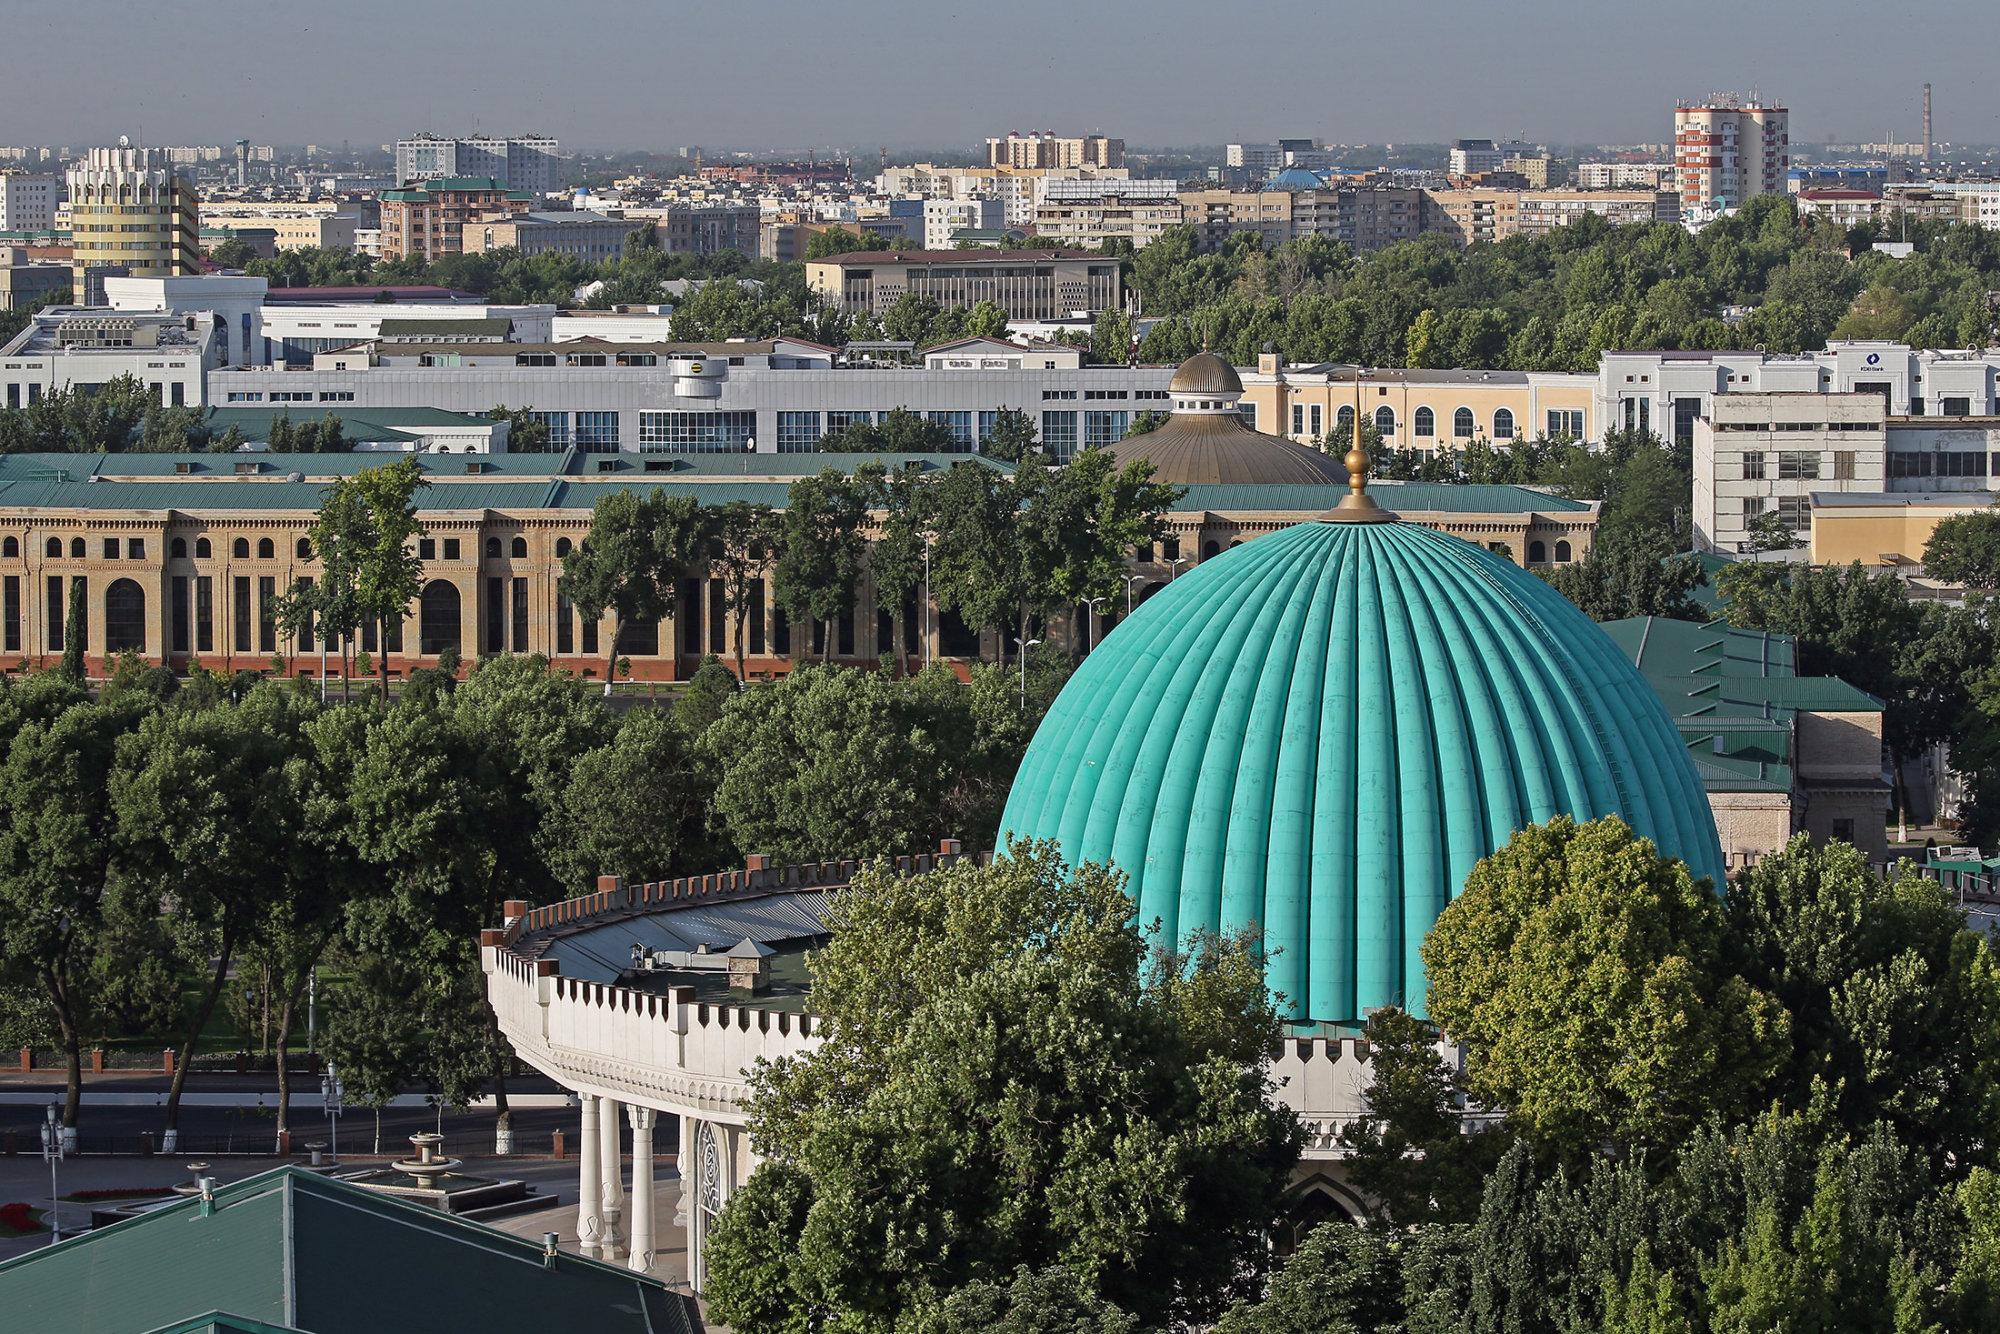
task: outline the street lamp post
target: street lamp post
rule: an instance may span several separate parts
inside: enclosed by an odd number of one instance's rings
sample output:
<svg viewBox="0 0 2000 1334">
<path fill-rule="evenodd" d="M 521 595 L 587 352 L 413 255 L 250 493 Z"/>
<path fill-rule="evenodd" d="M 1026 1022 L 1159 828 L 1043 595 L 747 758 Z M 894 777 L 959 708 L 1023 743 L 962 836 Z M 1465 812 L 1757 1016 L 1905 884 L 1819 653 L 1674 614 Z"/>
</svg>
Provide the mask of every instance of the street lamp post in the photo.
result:
<svg viewBox="0 0 2000 1334">
<path fill-rule="evenodd" d="M 927 532 L 924 536 L 924 570 L 923 640 L 924 664 L 927 669 L 931 664 L 931 560 L 933 536 Z"/>
<path fill-rule="evenodd" d="M 1022 640 L 1017 637 L 1014 641 L 1017 647 L 1020 664 L 1021 682 L 1020 687 L 1021 711 L 1025 712 L 1026 694 L 1026 649 L 1042 644 L 1040 639 L 1034 639 Z"/>
<path fill-rule="evenodd" d="M 331 1161 L 338 1164 L 338 1147 L 337 1132 L 338 1120 L 344 1108 L 344 1088 L 333 1063 L 329 1061 L 321 1077 L 321 1087 L 323 1108 L 329 1122 L 330 1131 Z"/>
<path fill-rule="evenodd" d="M 1094 597 L 1087 600 L 1088 613 L 1086 626 L 1087 638 L 1085 649 L 1086 654 L 1097 644 L 1098 636 L 1095 627 L 1095 620 L 1101 615 L 1099 604 L 1109 602 L 1108 597 Z"/>
<path fill-rule="evenodd" d="M 46 1108 L 45 1121 L 42 1127 L 43 1157 L 49 1166 L 51 1183 L 49 1219 L 52 1246 L 61 1240 L 58 1197 L 57 1164 L 63 1156 L 62 1129 L 56 1103 L 52 1101 Z"/>
<path fill-rule="evenodd" d="M 1187 562 L 1189 558 L 1178 556 L 1170 562 L 1170 583 L 1176 578 L 1179 565 Z"/>
<path fill-rule="evenodd" d="M 1135 583 L 1142 580 L 1144 575 L 1125 575 L 1124 580 L 1127 598 L 1128 619 L 1133 612 L 1133 588 Z"/>
</svg>

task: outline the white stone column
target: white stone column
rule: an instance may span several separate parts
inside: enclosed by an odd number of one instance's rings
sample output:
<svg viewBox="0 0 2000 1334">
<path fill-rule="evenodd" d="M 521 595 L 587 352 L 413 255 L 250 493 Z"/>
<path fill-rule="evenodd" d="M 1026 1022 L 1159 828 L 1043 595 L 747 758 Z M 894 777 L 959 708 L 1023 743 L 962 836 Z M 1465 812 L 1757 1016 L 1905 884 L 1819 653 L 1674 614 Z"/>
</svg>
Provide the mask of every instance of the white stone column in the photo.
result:
<svg viewBox="0 0 2000 1334">
<path fill-rule="evenodd" d="M 599 1097 L 600 1124 L 599 1135 L 603 1259 L 613 1261 L 624 1257 L 624 1238 L 620 1226 L 623 1209 L 622 1161 L 619 1101 L 608 1097 Z"/>
<path fill-rule="evenodd" d="M 600 1118 L 597 1095 L 579 1094 L 581 1121 L 578 1220 L 577 1225 L 581 1251 L 586 1257 L 597 1258 L 601 1255 L 601 1204 L 602 1166 L 599 1142 Z"/>
<path fill-rule="evenodd" d="M 630 1245 L 629 1268 L 641 1274 L 650 1272 L 654 1254 L 653 1133 L 657 1116 L 654 1109 L 628 1104 L 627 1113 L 633 1131 L 633 1159 L 630 1210 Z"/>
</svg>

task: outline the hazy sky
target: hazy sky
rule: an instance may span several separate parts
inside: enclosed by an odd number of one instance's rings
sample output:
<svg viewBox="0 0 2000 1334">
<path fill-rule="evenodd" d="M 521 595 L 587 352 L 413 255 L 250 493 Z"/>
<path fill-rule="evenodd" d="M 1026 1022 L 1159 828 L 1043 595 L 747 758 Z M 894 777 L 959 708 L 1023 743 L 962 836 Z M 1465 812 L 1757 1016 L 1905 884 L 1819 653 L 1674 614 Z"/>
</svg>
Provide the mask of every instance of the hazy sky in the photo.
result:
<svg viewBox="0 0 2000 1334">
<path fill-rule="evenodd" d="M 1659 142 L 1669 137 L 1674 101 L 1716 89 L 1759 90 L 1791 107 L 1794 140 L 1920 138 L 1922 83 L 1932 82 L 1938 139 L 2000 143 L 2000 88 L 1989 72 L 2000 37 L 2000 0 L 1399 0 L 1361 5 L 1270 0 L 999 0 L 880 3 L 875 0 L 342 0 L 335 4 L 257 5 L 211 0 L 0 0 L 0 142 L 80 145 L 142 132 L 147 143 L 378 143 L 415 130 L 553 133 L 576 149 L 968 146 L 1010 129 L 1116 133 L 1136 147 L 1306 136 L 1342 142 L 1513 135 L 1558 142 Z"/>
</svg>

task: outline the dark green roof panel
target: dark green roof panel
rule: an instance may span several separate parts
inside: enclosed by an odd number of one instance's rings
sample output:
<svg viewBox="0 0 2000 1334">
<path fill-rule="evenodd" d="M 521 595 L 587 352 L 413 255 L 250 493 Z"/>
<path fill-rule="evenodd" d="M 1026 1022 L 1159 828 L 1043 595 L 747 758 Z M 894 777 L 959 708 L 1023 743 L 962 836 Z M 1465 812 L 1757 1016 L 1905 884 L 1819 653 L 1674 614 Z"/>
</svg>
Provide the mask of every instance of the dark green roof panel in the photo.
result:
<svg viewBox="0 0 2000 1334">
<path fill-rule="evenodd" d="M 1390 1003 L 1425 1012 L 1420 941 L 1476 863 L 1522 827 L 1566 813 L 1585 819 L 1614 813 L 1719 886 L 1725 873 L 1714 823 L 1692 760 L 1658 696 L 1608 637 L 1547 584 L 1481 547 L 1417 525 L 1301 523 L 1222 554 L 1168 584 L 1105 640 L 1064 688 L 1028 749 L 1002 819 L 1002 834 L 1057 839 L 1071 860 L 1110 861 L 1129 876 L 1142 921 L 1161 920 L 1165 939 L 1256 924 L 1274 953 L 1268 977 L 1297 1020 L 1347 1021 Z"/>
</svg>

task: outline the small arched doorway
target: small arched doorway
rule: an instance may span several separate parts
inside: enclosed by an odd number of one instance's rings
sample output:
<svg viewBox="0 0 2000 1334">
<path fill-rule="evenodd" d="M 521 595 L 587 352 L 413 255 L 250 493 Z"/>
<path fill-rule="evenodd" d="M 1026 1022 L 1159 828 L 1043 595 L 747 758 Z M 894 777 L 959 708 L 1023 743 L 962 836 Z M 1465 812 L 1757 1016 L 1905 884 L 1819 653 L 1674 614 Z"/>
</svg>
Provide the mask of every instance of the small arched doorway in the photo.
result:
<svg viewBox="0 0 2000 1334">
<path fill-rule="evenodd" d="M 437 656 L 449 649 L 454 652 L 461 652 L 461 599 L 456 585 L 446 580 L 435 580 L 426 585 L 420 594 L 419 625 L 419 655 L 427 657 Z"/>
<path fill-rule="evenodd" d="M 108 587 L 105 597 L 105 647 L 107 653 L 145 652 L 145 594 L 139 584 L 130 579 L 118 579 Z"/>
</svg>

